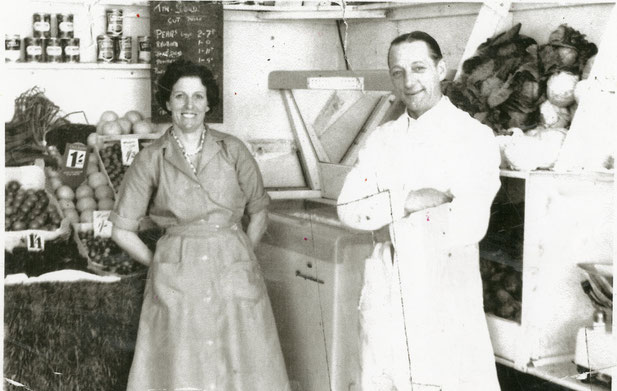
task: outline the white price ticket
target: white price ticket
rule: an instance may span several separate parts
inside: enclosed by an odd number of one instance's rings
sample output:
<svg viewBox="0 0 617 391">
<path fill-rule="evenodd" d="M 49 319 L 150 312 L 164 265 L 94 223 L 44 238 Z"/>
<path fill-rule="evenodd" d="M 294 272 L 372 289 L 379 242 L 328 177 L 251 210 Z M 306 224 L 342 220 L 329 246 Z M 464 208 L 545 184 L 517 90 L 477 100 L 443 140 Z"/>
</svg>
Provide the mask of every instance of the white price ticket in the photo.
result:
<svg viewBox="0 0 617 391">
<path fill-rule="evenodd" d="M 93 211 L 93 233 L 94 237 L 102 237 L 107 238 L 111 237 L 113 224 L 109 220 L 109 218 L 111 211 Z"/>
<path fill-rule="evenodd" d="M 27 250 L 31 252 L 39 252 L 44 251 L 45 243 L 44 239 L 39 234 L 35 232 L 32 232 L 27 235 Z"/>
<path fill-rule="evenodd" d="M 139 144 L 138 139 L 134 138 L 128 139 L 121 139 L 122 164 L 129 167 L 132 163 L 135 157 L 139 151 Z"/>
</svg>

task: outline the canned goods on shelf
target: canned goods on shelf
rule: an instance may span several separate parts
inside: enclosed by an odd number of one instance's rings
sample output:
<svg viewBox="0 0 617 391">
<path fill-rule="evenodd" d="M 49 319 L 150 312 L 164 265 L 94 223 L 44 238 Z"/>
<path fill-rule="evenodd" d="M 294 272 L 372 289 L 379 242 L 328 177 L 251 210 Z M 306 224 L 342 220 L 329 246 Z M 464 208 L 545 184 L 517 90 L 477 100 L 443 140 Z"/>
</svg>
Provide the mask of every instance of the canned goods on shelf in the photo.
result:
<svg viewBox="0 0 617 391">
<path fill-rule="evenodd" d="M 74 38 L 74 18 L 73 14 L 69 13 L 56 13 L 56 18 L 58 30 L 58 38 Z"/>
<path fill-rule="evenodd" d="M 5 62 L 18 62 L 21 57 L 21 42 L 20 35 L 16 34 L 10 35 L 6 34 L 5 37 Z"/>
<path fill-rule="evenodd" d="M 151 59 L 151 55 L 150 36 L 138 36 L 138 59 L 139 63 L 150 63 Z"/>
<path fill-rule="evenodd" d="M 132 59 L 132 38 L 129 36 L 123 36 L 116 38 L 118 42 L 117 46 L 118 50 L 117 61 L 123 63 L 131 63 Z"/>
<path fill-rule="evenodd" d="M 45 41 L 43 38 L 35 37 L 25 37 L 25 42 L 26 62 L 44 62 L 45 58 L 44 54 L 45 52 Z"/>
<path fill-rule="evenodd" d="M 107 34 L 111 36 L 121 36 L 123 32 L 123 11 L 120 9 L 106 9 L 107 30 Z"/>
<path fill-rule="evenodd" d="M 53 38 L 48 38 L 46 44 L 45 43 L 46 62 L 55 63 L 59 63 L 63 61 L 62 56 L 62 49 L 60 39 L 52 37 Z"/>
<path fill-rule="evenodd" d="M 51 17 L 49 13 L 33 13 L 33 38 L 49 38 L 51 35 Z"/>
<path fill-rule="evenodd" d="M 80 62 L 80 51 L 79 38 L 66 38 L 61 40 L 61 45 L 63 49 L 64 59 L 65 62 L 72 62 L 70 63 Z"/>
<path fill-rule="evenodd" d="M 99 35 L 97 38 L 97 62 L 113 62 L 116 58 L 116 53 L 115 42 L 113 38 L 108 35 Z"/>
</svg>

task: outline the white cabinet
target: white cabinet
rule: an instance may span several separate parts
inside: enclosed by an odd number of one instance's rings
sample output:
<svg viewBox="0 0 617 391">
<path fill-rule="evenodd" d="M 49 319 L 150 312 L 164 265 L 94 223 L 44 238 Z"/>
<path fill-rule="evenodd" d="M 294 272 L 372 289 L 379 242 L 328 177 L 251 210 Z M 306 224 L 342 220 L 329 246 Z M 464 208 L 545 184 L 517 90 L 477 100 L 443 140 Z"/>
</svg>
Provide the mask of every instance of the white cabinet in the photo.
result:
<svg viewBox="0 0 617 391">
<path fill-rule="evenodd" d="M 288 373 L 293 389 L 297 391 L 343 390 L 359 390 L 360 364 L 359 360 L 358 305 L 362 283 L 364 263 L 372 248 L 372 240 L 370 235 L 350 231 L 337 225 L 335 207 L 299 200 L 289 203 L 290 207 L 285 210 L 275 206 L 270 214 L 268 230 L 256 250 L 266 280 Z M 324 224 L 323 215 L 329 215 L 330 222 Z"/>
</svg>

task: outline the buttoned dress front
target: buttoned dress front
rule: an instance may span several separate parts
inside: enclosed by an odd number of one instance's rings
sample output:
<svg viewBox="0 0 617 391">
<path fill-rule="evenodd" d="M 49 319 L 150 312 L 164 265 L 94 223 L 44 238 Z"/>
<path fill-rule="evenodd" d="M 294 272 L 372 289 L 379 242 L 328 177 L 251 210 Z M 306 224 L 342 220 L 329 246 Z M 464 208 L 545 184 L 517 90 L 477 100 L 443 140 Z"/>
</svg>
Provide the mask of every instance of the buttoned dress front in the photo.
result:
<svg viewBox="0 0 617 391">
<path fill-rule="evenodd" d="M 169 131 L 138 154 L 126 173 L 111 220 L 118 228 L 136 231 L 140 220 L 147 213 L 154 222 L 165 229 L 165 234 L 159 241 L 148 273 L 134 356 L 128 383 L 128 390 L 142 391 L 153 390 L 287 391 L 289 386 L 277 332 L 263 277 L 247 236 L 240 227 L 239 222 L 245 210 L 251 215 L 267 207 L 269 198 L 264 189 L 259 169 L 243 143 L 234 137 L 208 128 L 195 175 Z"/>
<path fill-rule="evenodd" d="M 482 284 L 479 269 L 478 243 L 486 233 L 492 201 L 500 185 L 499 174 L 500 155 L 492 131 L 457 108 L 445 96 L 437 104 L 416 120 L 405 114 L 375 130 L 361 149 L 358 162 L 346 179 L 338 201 L 340 220 L 358 229 L 373 230 L 389 224 L 394 251 L 394 263 L 389 251 L 379 244 L 372 257 L 367 260 L 360 310 L 363 341 L 363 367 L 362 382 L 364 390 L 499 391 L 493 354 L 483 309 Z M 408 192 L 431 187 L 453 197 L 452 202 L 405 216 L 405 200 Z"/>
</svg>

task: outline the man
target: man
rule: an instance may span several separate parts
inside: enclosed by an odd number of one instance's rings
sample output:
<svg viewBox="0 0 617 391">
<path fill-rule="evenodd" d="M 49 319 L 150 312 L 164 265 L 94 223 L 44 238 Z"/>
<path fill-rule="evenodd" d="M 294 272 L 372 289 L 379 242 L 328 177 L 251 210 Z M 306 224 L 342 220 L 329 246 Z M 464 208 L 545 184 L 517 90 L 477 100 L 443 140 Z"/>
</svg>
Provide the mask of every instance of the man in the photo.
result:
<svg viewBox="0 0 617 391">
<path fill-rule="evenodd" d="M 360 151 L 358 163 L 347 176 L 338 201 L 338 211 L 341 221 L 351 227 L 364 230 L 375 230 L 388 225 L 394 249 L 393 260 L 383 246 L 367 261 L 361 307 L 363 343 L 363 390 L 399 390 L 488 391 L 499 390 L 493 354 L 483 310 L 482 288 L 478 259 L 478 243 L 486 233 L 491 204 L 500 185 L 499 175 L 500 153 L 491 130 L 451 104 L 441 92 L 439 83 L 445 78 L 447 69 L 438 44 L 429 34 L 416 31 L 392 40 L 388 55 L 388 66 L 395 94 L 406 107 L 406 112 L 397 119 L 381 126 L 372 133 Z M 391 321 L 379 323 L 385 309 Z M 384 337 L 375 341 L 377 334 Z"/>
</svg>

